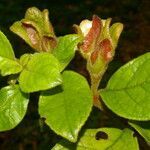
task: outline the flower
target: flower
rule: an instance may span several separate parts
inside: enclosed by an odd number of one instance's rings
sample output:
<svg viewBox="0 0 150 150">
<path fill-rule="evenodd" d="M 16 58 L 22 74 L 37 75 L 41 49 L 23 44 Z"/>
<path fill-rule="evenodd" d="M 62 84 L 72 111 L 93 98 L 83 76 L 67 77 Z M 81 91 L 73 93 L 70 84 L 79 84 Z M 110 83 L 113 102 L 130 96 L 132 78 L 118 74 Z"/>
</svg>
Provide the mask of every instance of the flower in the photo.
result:
<svg viewBox="0 0 150 150">
<path fill-rule="evenodd" d="M 92 26 L 92 21 L 90 21 L 86 19 L 87 20 L 83 20 L 80 24 L 79 27 L 80 27 L 82 32 L 84 36 L 86 36 L 90 30 Z"/>
<path fill-rule="evenodd" d="M 110 26 L 111 18 L 109 18 L 105 20 L 100 19 L 98 16 L 94 15 L 92 21 L 88 20 L 87 19 L 82 21 L 78 27 L 80 30 L 83 37 L 83 42 L 81 46 L 80 44 L 80 50 L 85 53 L 91 53 L 95 51 L 100 51 L 104 54 L 104 58 L 109 59 L 111 54 L 109 53 L 114 51 L 117 45 L 119 37 L 122 31 L 123 27 L 124 26 L 120 23 L 116 23 L 109 27 Z M 108 55 L 105 54 L 108 53 Z"/>
<path fill-rule="evenodd" d="M 96 72 L 105 66 L 112 60 L 115 53 L 116 45 L 117 47 L 118 40 L 123 29 L 123 24 L 119 23 L 117 23 L 113 24 L 110 28 L 111 18 L 109 18 L 105 20 L 100 19 L 97 15 L 93 15 L 92 21 L 88 20 L 87 19 L 82 21 L 79 26 L 75 25 L 76 29 L 77 29 L 77 33 L 83 37 L 83 41 L 82 42 L 79 46 L 79 49 L 84 58 L 86 58 L 88 67 L 90 66 L 90 70 L 96 71 Z"/>
</svg>

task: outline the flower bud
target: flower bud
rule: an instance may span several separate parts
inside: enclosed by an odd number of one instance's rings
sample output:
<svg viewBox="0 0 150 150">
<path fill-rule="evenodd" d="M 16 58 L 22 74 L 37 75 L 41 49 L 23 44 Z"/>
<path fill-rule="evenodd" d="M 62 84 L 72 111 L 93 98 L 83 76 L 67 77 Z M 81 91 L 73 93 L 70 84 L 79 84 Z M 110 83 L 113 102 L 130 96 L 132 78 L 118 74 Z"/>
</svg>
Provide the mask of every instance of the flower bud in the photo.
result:
<svg viewBox="0 0 150 150">
<path fill-rule="evenodd" d="M 92 21 L 87 20 L 83 20 L 80 24 L 80 26 L 76 26 L 78 31 L 78 35 L 79 33 L 83 36 L 83 40 L 82 45 L 81 43 L 79 47 L 81 54 L 87 59 L 87 63 L 88 71 L 90 68 L 90 72 L 98 73 L 101 72 L 101 71 L 113 58 L 119 37 L 122 31 L 123 27 L 124 26 L 120 23 L 116 23 L 110 27 L 111 19 L 112 18 L 109 18 L 105 20 L 101 20 L 98 16 L 94 15 Z"/>
<path fill-rule="evenodd" d="M 52 51 L 52 50 L 56 45 L 56 37 L 54 33 L 53 28 L 49 20 L 48 15 L 48 10 L 45 9 L 42 13 L 39 9 L 35 8 L 37 7 L 34 7 L 30 8 L 26 11 L 25 18 L 20 21 L 15 22 L 10 28 L 11 32 L 12 31 L 18 35 L 25 40 L 25 42 L 31 46 L 31 47 L 37 51 L 41 52 L 42 51 L 47 51 L 45 52 Z"/>
</svg>

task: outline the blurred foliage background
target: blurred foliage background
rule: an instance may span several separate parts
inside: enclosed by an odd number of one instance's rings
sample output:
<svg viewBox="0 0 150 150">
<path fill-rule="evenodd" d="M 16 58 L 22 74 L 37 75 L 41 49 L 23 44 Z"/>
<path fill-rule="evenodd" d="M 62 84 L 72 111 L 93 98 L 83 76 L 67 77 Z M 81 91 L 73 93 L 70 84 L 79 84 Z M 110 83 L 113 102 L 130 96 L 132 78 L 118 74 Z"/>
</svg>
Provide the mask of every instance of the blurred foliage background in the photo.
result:
<svg viewBox="0 0 150 150">
<path fill-rule="evenodd" d="M 96 14 L 100 17 L 104 19 L 110 17 L 112 18 L 112 22 L 122 22 L 124 25 L 124 30 L 121 36 L 119 43 L 114 61 L 110 65 L 100 86 L 104 87 L 107 81 L 114 71 L 118 68 L 123 64 L 136 57 L 142 54 L 150 51 L 150 9 L 150 0 L 83 0 L 0 0 L 0 30 L 2 30 L 8 38 L 12 44 L 15 51 L 17 57 L 26 52 L 31 52 L 31 49 L 17 36 L 10 32 L 9 28 L 14 22 L 23 18 L 25 13 L 26 9 L 30 7 L 35 6 L 42 10 L 46 8 L 50 11 L 50 19 L 54 27 L 57 36 L 73 33 L 72 24 L 78 24 L 84 19 L 91 19 L 93 14 Z M 38 107 L 38 93 L 34 93 L 36 94 L 31 94 L 31 99 L 28 110 L 27 114 L 21 124 L 20 124 L 14 129 L 0 134 L 0 150 L 45 150 L 49 149 L 61 138 L 56 135 L 46 126 L 39 120 Z M 77 54 L 73 61 L 69 66 L 68 69 L 72 69 L 82 74 L 89 79 L 87 73 L 85 69 L 85 63 L 83 59 Z M 101 126 L 98 120 L 101 114 L 98 110 L 94 110 L 86 124 L 85 127 L 92 128 L 99 127 Z M 111 125 L 116 126 L 116 120 L 112 119 Z M 0 78 L 1 86 L 4 84 L 4 79 Z M 146 150 L 144 146 L 140 149 Z M 113 125 L 113 121 L 115 122 Z"/>
</svg>

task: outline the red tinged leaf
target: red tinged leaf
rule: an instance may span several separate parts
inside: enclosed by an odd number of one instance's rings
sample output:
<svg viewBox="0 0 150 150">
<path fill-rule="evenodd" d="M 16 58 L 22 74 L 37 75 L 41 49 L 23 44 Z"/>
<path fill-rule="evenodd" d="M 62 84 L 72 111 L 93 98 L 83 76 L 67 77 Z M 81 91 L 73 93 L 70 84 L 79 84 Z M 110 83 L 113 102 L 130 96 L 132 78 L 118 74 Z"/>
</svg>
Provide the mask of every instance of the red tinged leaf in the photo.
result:
<svg viewBox="0 0 150 150">
<path fill-rule="evenodd" d="M 26 30 L 28 36 L 32 44 L 32 47 L 39 51 L 42 51 L 47 52 L 51 50 L 51 48 L 53 49 L 57 45 L 56 40 L 54 37 L 50 37 L 46 36 L 40 37 L 35 27 L 34 27 L 29 23 L 22 23 L 22 25 Z"/>
<path fill-rule="evenodd" d="M 101 41 L 100 44 L 100 49 L 102 52 L 103 56 L 106 61 L 108 61 L 112 59 L 112 55 L 111 50 L 112 52 L 112 47 L 111 43 L 109 39 L 105 39 Z"/>
<path fill-rule="evenodd" d="M 88 52 L 90 47 L 94 41 L 95 40 L 97 40 L 101 32 L 102 24 L 101 20 L 98 16 L 94 15 L 93 18 L 92 22 L 92 26 L 90 30 L 86 36 L 81 47 L 81 48 L 84 52 Z"/>
<path fill-rule="evenodd" d="M 101 103 L 100 105 L 100 101 L 99 97 L 100 99 L 99 95 L 94 95 L 93 98 L 93 102 L 94 106 L 98 107 L 99 109 L 100 107 Z"/>
<path fill-rule="evenodd" d="M 51 49 L 51 48 L 54 49 L 56 47 L 57 43 L 55 38 L 46 36 L 43 36 L 42 41 L 42 50 L 45 51 L 49 52 Z"/>
<path fill-rule="evenodd" d="M 30 24 L 24 23 L 22 23 L 22 26 L 25 28 L 29 38 L 31 42 L 33 47 L 37 49 L 38 49 L 39 45 L 40 45 L 38 33 L 34 27 Z"/>
<path fill-rule="evenodd" d="M 94 64 L 98 57 L 99 51 L 100 50 L 96 50 L 93 52 L 92 53 L 90 57 L 92 64 Z"/>
</svg>

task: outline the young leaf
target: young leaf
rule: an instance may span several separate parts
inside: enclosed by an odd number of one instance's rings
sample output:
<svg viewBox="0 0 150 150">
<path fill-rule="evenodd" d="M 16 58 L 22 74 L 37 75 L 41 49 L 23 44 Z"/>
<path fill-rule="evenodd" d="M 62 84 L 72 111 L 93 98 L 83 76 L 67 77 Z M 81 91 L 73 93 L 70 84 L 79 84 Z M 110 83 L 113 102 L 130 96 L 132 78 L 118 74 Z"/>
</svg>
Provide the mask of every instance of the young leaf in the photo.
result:
<svg viewBox="0 0 150 150">
<path fill-rule="evenodd" d="M 71 35 L 67 35 L 63 37 L 61 37 L 59 38 L 57 47 L 53 50 L 54 52 L 53 51 L 54 56 L 58 59 L 61 65 L 61 70 L 62 70 L 67 66 L 74 56 L 76 48 L 77 48 L 77 45 L 81 40 L 80 36 L 75 34 L 69 34 Z"/>
<path fill-rule="evenodd" d="M 56 145 L 52 150 L 68 150 L 72 149 L 77 150 L 139 150 L 137 141 L 136 137 L 133 137 L 133 133 L 131 130 L 127 129 L 125 129 L 122 131 L 118 129 L 112 128 L 102 128 L 100 129 L 89 129 L 85 131 L 85 132 L 76 144 L 68 143 L 70 142 L 63 141 L 57 144 Z"/>
<path fill-rule="evenodd" d="M 150 145 L 150 121 L 146 122 L 140 122 L 134 121 L 130 121 L 129 123 L 134 129 L 135 127 L 135 131 L 136 129 L 138 133 L 139 132 L 140 135 L 146 140 L 149 145 Z"/>
<path fill-rule="evenodd" d="M 0 71 L 2 76 L 6 76 L 7 75 L 19 73 L 22 69 L 22 66 L 19 64 L 15 58 L 15 56 L 13 52 L 13 50 L 10 43 L 9 42 L 5 35 L 0 31 Z"/>
<path fill-rule="evenodd" d="M 28 62 L 25 66 L 19 77 L 19 84 L 21 88 L 21 90 L 27 93 L 43 90 L 49 89 L 61 84 L 60 66 L 56 58 L 50 54 L 48 53 L 35 53 L 34 55 L 25 57 L 25 58 L 30 60 Z M 22 59 L 24 58 L 20 59 L 23 61 Z"/>
<path fill-rule="evenodd" d="M 42 117 L 46 118 L 46 122 L 51 128 L 53 130 L 58 134 L 64 137 L 73 142 L 76 142 L 78 134 L 81 128 L 87 119 L 91 111 L 92 105 L 92 97 L 90 89 L 88 84 L 84 77 L 78 74 L 71 71 L 65 71 L 62 75 L 63 79 L 63 83 L 62 86 L 57 87 L 54 89 L 42 93 L 40 97 L 39 106 L 39 110 L 41 117 Z"/>
<path fill-rule="evenodd" d="M 13 128 L 19 124 L 23 118 L 26 112 L 29 100 L 28 99 L 28 94 L 22 93 L 18 85 L 11 85 L 13 86 L 8 86 L 1 89 L 0 92 L 0 131 L 2 131 L 9 130 Z"/>
<path fill-rule="evenodd" d="M 145 121 L 150 119 L 150 53 L 147 53 L 131 61 L 122 67 L 113 75 L 109 81 L 107 86 L 106 89 L 100 90 L 100 94 L 102 98 L 105 103 L 112 111 L 121 116 L 129 119 Z"/>
<path fill-rule="evenodd" d="M 26 20 L 28 24 L 30 21 L 31 23 L 41 35 L 42 33 L 46 36 L 47 35 L 51 36 L 50 35 L 53 37 L 55 37 L 54 31 L 51 23 L 49 19 L 49 13 L 47 9 L 45 9 L 42 11 L 41 12 L 38 8 L 34 7 L 30 7 L 32 8 L 28 8 L 25 15 L 25 19 L 21 20 L 24 22 L 23 20 Z M 43 27 L 44 25 L 44 29 Z"/>
<path fill-rule="evenodd" d="M 29 44 L 31 47 L 32 45 L 32 41 L 29 37 L 29 36 L 25 27 L 24 28 L 21 22 L 22 21 L 18 21 L 14 23 L 10 28 L 10 30 L 19 36 L 24 40 L 25 40 L 25 42 Z M 35 42 L 35 38 L 39 38 L 36 36 L 35 36 L 32 32 L 32 37 L 33 35 L 32 40 L 33 38 Z"/>
<path fill-rule="evenodd" d="M 48 18 L 49 13 L 47 9 L 41 11 L 37 8 L 36 7 L 32 7 L 26 10 L 25 18 L 20 21 L 15 22 L 10 28 L 10 30 L 25 40 L 25 42 L 31 46 L 34 49 L 39 52 L 46 51 L 46 52 L 50 52 L 56 45 L 56 37 L 54 33 L 53 28 L 49 20 L 49 16 Z"/>
</svg>

